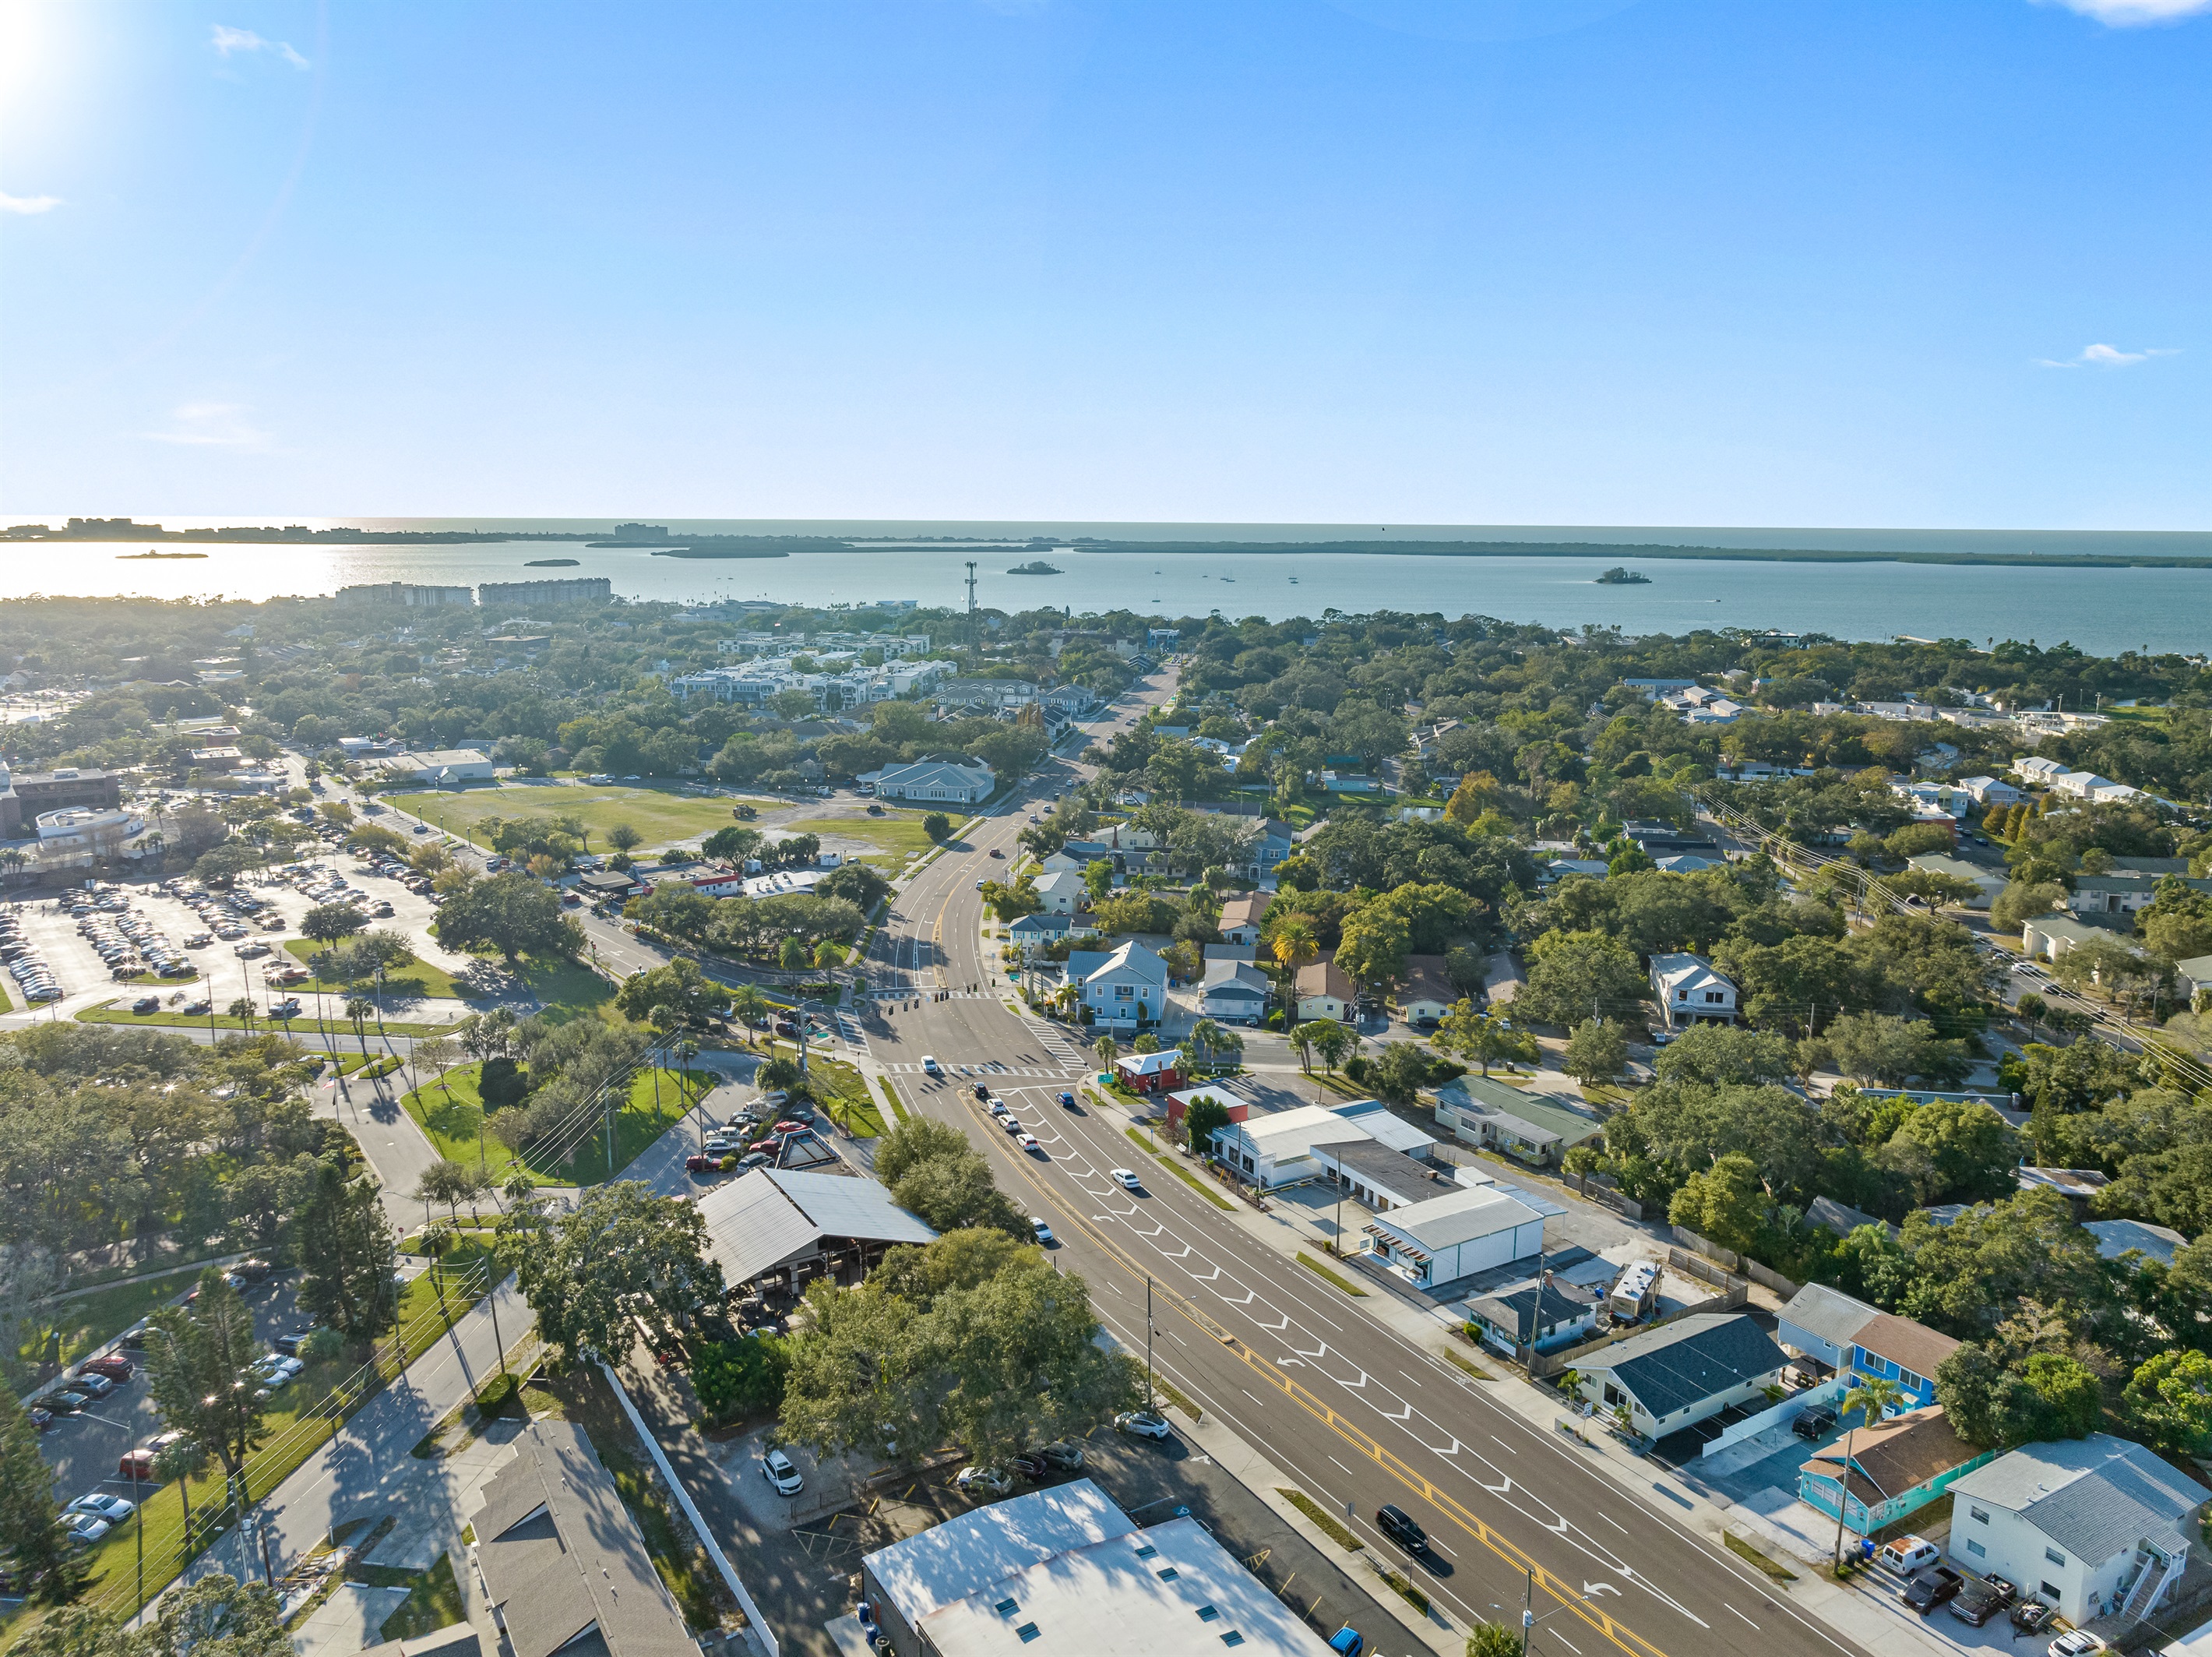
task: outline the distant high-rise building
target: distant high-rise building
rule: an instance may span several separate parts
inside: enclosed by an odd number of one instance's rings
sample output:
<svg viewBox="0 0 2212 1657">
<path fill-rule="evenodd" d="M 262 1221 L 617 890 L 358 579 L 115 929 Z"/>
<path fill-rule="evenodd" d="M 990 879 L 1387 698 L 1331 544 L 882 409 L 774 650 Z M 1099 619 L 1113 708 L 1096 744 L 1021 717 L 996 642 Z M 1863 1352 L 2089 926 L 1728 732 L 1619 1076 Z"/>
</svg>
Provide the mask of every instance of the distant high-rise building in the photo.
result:
<svg viewBox="0 0 2212 1657">
<path fill-rule="evenodd" d="M 540 580 L 516 582 L 480 584 L 476 592 L 483 606 L 526 606 L 608 601 L 611 597 L 611 582 L 608 577 Z"/>
<path fill-rule="evenodd" d="M 337 594 L 338 602 L 351 605 L 382 604 L 416 607 L 443 607 L 474 606 L 475 592 L 467 586 L 447 587 L 395 582 L 356 585 L 341 588 Z"/>
</svg>

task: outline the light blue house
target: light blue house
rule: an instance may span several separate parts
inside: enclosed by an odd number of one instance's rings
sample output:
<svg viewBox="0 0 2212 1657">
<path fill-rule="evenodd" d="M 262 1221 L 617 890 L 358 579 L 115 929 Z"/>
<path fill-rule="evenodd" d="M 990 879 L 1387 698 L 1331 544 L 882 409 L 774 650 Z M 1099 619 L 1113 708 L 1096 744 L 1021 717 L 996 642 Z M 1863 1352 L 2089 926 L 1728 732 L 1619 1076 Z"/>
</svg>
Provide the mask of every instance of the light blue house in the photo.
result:
<svg viewBox="0 0 2212 1657">
<path fill-rule="evenodd" d="M 1082 983 L 1081 1001 L 1098 1025 L 1124 1026 L 1133 1031 L 1139 1025 L 1158 1021 L 1165 1008 L 1169 970 L 1160 955 L 1133 939 L 1110 953 L 1071 952 L 1068 967 L 1069 981 Z"/>
<path fill-rule="evenodd" d="M 1939 1404 L 1862 1427 L 1806 1459 L 1800 1470 L 1799 1495 L 1804 1502 L 1832 1518 L 1838 1516 L 1853 1532 L 1863 1536 L 1892 1524 L 1934 1500 L 1960 1477 L 1996 1457 L 1996 1449 L 1978 1450 L 1960 1438 Z"/>
</svg>

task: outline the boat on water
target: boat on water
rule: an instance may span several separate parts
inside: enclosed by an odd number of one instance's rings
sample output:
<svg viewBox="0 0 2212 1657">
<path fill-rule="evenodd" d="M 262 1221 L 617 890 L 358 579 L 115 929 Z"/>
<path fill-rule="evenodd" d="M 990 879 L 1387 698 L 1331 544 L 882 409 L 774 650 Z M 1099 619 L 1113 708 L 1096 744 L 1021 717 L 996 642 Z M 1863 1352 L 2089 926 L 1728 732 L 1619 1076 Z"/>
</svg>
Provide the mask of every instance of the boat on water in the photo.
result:
<svg viewBox="0 0 2212 1657">
<path fill-rule="evenodd" d="M 1299 584 L 1299 578 L 1292 575 L 1287 578 L 1290 584 Z"/>
<path fill-rule="evenodd" d="M 1224 576 L 1220 578 L 1225 582 L 1231 584 L 1234 584 L 1235 578 Z"/>
</svg>

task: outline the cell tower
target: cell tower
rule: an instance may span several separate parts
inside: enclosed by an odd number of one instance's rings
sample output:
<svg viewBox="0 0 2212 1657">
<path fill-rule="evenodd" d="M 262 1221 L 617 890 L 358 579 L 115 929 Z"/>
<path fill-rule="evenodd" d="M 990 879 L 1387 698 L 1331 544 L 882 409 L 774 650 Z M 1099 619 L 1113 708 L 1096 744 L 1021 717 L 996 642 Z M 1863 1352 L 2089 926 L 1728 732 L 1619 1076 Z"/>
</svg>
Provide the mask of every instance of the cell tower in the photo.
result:
<svg viewBox="0 0 2212 1657">
<path fill-rule="evenodd" d="M 968 596 L 967 610 L 969 614 L 975 613 L 977 608 L 975 595 L 975 572 L 977 566 L 976 561 L 966 562 Z"/>
</svg>

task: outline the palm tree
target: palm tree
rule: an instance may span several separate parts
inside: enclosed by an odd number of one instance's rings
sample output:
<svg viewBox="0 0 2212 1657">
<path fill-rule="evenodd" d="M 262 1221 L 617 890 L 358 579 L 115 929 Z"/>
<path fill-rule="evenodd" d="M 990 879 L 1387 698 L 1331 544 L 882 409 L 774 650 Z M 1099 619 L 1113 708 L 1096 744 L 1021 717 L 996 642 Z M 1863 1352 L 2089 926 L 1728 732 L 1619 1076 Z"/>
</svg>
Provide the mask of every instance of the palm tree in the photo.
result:
<svg viewBox="0 0 2212 1657">
<path fill-rule="evenodd" d="M 1296 1024 L 1289 1033 L 1288 1040 L 1300 1057 L 1302 1069 L 1309 1073 L 1316 1045 L 1315 1032 L 1310 1021 Z"/>
<path fill-rule="evenodd" d="M 1862 1376 L 1856 1386 L 1847 1392 L 1841 1401 L 1842 1412 L 1847 1416 L 1855 1410 L 1862 1411 L 1863 1424 L 1872 1427 L 1904 1393 L 1900 1383 L 1883 1378 Z M 1839 1495 L 1835 1562 L 1839 1568 L 1843 1563 L 1844 1515 L 1849 1498 L 1849 1474 L 1856 1430 L 1854 1427 L 1848 1434 Z"/>
<path fill-rule="evenodd" d="M 751 1045 L 752 1033 L 758 1023 L 768 1016 L 770 1003 L 762 990 L 753 984 L 744 984 L 737 987 L 732 991 L 731 1011 L 744 1031 L 747 1045 Z"/>
<path fill-rule="evenodd" d="M 240 1020 L 246 1033 L 251 1035 L 255 1008 L 250 997 L 241 996 L 230 1002 L 226 1010 L 228 1015 Z"/>
<path fill-rule="evenodd" d="M 1110 1072 L 1119 1052 L 1118 1045 L 1110 1034 L 1101 1033 L 1093 1044 L 1093 1051 L 1099 1060 L 1102 1069 Z"/>
<path fill-rule="evenodd" d="M 375 1005 L 367 997 L 356 995 L 349 997 L 344 1005 L 343 1014 L 353 1025 L 357 1042 L 365 1052 L 365 1024 L 376 1012 Z"/>
<path fill-rule="evenodd" d="M 1224 1033 L 1220 1026 L 1212 1018 L 1202 1018 L 1194 1025 L 1185 1039 L 1185 1047 L 1194 1051 L 1199 1057 L 1210 1063 L 1213 1055 L 1222 1045 Z"/>
<path fill-rule="evenodd" d="M 1279 971 L 1282 994 L 1286 1008 L 1295 1009 L 1295 978 L 1300 967 L 1318 958 L 1318 939 L 1310 922 L 1295 915 L 1278 923 L 1268 947 Z"/>
</svg>

